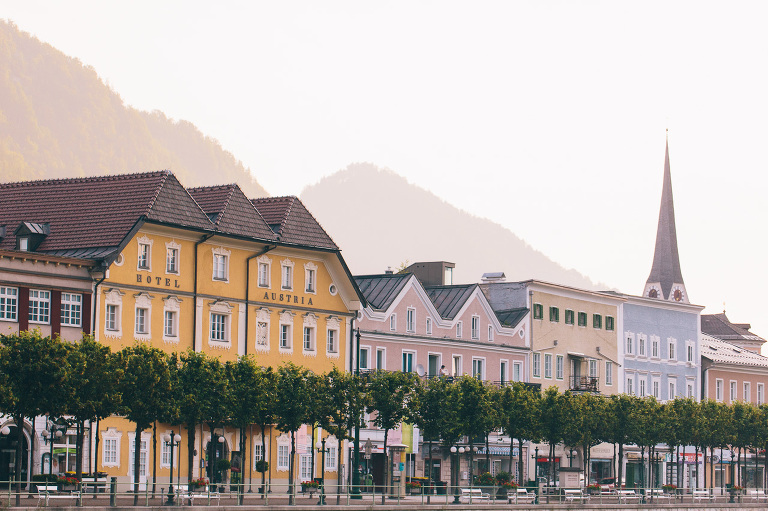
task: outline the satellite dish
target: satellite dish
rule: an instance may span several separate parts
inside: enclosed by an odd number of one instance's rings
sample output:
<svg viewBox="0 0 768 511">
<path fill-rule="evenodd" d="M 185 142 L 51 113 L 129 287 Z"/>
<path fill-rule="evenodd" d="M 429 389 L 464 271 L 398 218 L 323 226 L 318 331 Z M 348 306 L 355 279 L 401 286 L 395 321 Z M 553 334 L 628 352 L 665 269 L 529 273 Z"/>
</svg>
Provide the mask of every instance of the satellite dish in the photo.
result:
<svg viewBox="0 0 768 511">
<path fill-rule="evenodd" d="M 416 367 L 416 371 L 419 376 L 422 377 L 426 374 L 425 368 L 420 364 L 419 363 Z"/>
</svg>

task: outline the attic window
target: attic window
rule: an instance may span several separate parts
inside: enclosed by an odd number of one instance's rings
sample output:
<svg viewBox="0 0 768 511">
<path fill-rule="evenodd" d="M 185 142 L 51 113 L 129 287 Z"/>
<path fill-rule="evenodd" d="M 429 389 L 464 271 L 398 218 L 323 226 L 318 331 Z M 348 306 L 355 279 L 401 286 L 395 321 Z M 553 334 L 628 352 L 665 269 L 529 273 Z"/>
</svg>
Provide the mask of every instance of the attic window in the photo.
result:
<svg viewBox="0 0 768 511">
<path fill-rule="evenodd" d="M 28 251 L 29 249 L 29 238 L 25 237 L 23 237 L 19 239 L 19 250 L 22 251 Z"/>
</svg>

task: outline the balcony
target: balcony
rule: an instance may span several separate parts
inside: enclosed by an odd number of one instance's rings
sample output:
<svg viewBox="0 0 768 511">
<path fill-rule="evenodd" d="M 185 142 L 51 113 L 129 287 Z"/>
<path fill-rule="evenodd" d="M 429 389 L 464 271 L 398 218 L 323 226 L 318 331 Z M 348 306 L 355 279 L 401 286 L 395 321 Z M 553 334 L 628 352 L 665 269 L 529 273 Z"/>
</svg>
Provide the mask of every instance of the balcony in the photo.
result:
<svg viewBox="0 0 768 511">
<path fill-rule="evenodd" d="M 569 390 L 576 392 L 590 392 L 597 393 L 599 390 L 599 377 L 581 376 L 571 376 Z"/>
</svg>

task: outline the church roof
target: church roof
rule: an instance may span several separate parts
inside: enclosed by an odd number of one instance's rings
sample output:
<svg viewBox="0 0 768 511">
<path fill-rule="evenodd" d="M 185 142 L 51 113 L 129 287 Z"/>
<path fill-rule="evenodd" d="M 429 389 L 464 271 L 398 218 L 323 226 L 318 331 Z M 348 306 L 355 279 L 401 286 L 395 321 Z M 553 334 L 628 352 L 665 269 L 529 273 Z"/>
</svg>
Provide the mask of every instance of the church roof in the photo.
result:
<svg viewBox="0 0 768 511">
<path fill-rule="evenodd" d="M 669 299 L 673 284 L 683 284 L 683 279 L 680 267 L 675 220 L 668 145 L 668 140 L 666 146 L 662 194 L 653 264 L 647 283 L 660 283 L 662 294 L 660 298 Z"/>
</svg>

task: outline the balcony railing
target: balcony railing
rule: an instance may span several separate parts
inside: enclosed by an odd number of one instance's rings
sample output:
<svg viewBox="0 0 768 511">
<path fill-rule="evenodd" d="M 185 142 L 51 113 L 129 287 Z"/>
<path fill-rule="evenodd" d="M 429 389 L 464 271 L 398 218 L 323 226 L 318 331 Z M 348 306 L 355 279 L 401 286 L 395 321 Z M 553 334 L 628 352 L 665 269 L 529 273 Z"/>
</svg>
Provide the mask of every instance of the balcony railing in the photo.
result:
<svg viewBox="0 0 768 511">
<path fill-rule="evenodd" d="M 581 376 L 570 376 L 570 385 L 569 389 L 573 391 L 580 392 L 593 392 L 597 393 L 599 386 L 599 377 Z"/>
</svg>

